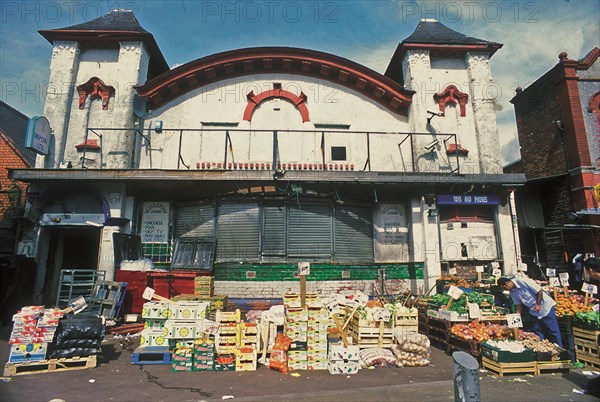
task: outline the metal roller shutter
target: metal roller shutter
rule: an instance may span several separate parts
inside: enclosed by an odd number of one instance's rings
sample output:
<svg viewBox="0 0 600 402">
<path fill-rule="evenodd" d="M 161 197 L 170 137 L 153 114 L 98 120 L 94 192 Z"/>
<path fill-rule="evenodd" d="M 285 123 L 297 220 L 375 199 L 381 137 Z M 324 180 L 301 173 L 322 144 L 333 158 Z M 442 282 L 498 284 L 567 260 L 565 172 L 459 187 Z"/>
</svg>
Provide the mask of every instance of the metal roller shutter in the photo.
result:
<svg viewBox="0 0 600 402">
<path fill-rule="evenodd" d="M 217 225 L 217 261 L 258 261 L 260 240 L 259 236 L 260 232 L 260 211 L 258 203 L 224 203 L 219 205 Z"/>
<path fill-rule="evenodd" d="M 332 209 L 330 205 L 303 204 L 301 210 L 296 206 L 290 206 L 289 211 L 288 234 L 289 234 L 288 255 L 291 258 L 304 258 L 310 260 L 330 261 L 332 256 Z"/>
<path fill-rule="evenodd" d="M 180 206 L 177 210 L 175 228 L 175 237 L 190 238 L 203 238 L 214 237 L 215 209 L 212 204 L 196 204 L 198 205 Z"/>
<path fill-rule="evenodd" d="M 374 257 L 373 252 L 373 235 L 372 212 L 370 208 L 348 207 L 336 207 L 335 210 L 335 261 L 340 262 L 373 262 Z"/>
<path fill-rule="evenodd" d="M 286 256 L 286 209 L 285 205 L 264 205 L 264 226 L 262 252 L 263 256 Z"/>
</svg>

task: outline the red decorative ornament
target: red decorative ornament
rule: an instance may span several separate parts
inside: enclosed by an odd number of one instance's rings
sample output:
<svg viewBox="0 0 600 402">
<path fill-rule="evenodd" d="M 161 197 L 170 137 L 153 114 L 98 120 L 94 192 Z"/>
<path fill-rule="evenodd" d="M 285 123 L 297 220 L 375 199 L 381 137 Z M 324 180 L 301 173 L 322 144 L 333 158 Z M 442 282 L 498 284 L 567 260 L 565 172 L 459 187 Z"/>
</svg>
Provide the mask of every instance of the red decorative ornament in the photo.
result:
<svg viewBox="0 0 600 402">
<path fill-rule="evenodd" d="M 247 94 L 248 104 L 244 112 L 243 119 L 247 121 L 251 121 L 254 110 L 259 104 L 268 99 L 277 98 L 287 99 L 297 107 L 302 117 L 302 121 L 305 122 L 310 121 L 309 116 L 309 112 L 305 102 L 307 100 L 307 96 L 302 92 L 298 96 L 286 90 L 281 89 L 281 84 L 274 83 L 272 90 L 265 91 L 257 95 L 256 96 L 252 90 Z"/>
<path fill-rule="evenodd" d="M 108 110 L 109 98 L 115 91 L 114 87 L 107 85 L 101 80 L 97 77 L 93 77 L 85 83 L 78 86 L 76 88 L 79 94 L 79 109 L 84 109 L 86 100 L 88 96 L 92 97 L 96 96 L 102 99 L 102 110 Z"/>
<path fill-rule="evenodd" d="M 433 95 L 435 100 L 438 102 L 440 112 L 445 113 L 446 104 L 449 102 L 451 103 L 458 104 L 460 108 L 460 116 L 465 118 L 466 114 L 466 105 L 468 98 L 468 94 L 461 92 L 455 85 L 449 85 L 440 93 Z"/>
</svg>

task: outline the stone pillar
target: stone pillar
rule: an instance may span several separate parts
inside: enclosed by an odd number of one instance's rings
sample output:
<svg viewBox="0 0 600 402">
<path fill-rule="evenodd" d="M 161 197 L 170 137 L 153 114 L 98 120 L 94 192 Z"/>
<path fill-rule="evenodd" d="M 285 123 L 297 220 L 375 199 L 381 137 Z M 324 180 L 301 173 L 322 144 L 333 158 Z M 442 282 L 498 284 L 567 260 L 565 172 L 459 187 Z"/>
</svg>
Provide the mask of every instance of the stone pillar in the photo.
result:
<svg viewBox="0 0 600 402">
<path fill-rule="evenodd" d="M 58 168 L 64 159 L 65 145 L 66 141 L 70 115 L 67 111 L 71 111 L 71 105 L 75 91 L 76 80 L 79 64 L 79 59 L 80 49 L 78 43 L 74 41 L 56 41 L 54 44 L 50 68 L 50 77 L 44 111 L 44 116 L 48 119 L 54 135 L 54 145 L 51 149 L 49 155 L 44 157 L 38 157 L 36 161 L 36 168 Z"/>
<path fill-rule="evenodd" d="M 146 79 L 148 70 L 149 55 L 142 42 L 121 42 L 118 61 L 119 67 L 118 82 L 114 82 L 115 92 L 114 107 L 111 119 L 111 127 L 129 129 L 134 129 L 134 101 L 136 94 L 134 86 L 144 83 Z M 126 169 L 131 168 L 131 162 L 135 152 L 136 132 L 123 130 L 109 133 L 104 137 L 103 148 L 108 151 L 104 154 L 106 168 L 119 169 Z M 140 139 L 136 138 L 138 144 Z"/>
<path fill-rule="evenodd" d="M 481 173 L 490 174 L 502 174 L 502 169 L 500 158 L 500 148 L 499 137 L 496 120 L 495 105 L 495 99 L 491 97 L 494 93 L 491 86 L 492 82 L 488 53 L 476 52 L 467 52 L 465 58 L 469 80 L 469 91 L 471 95 L 470 101 L 473 106 L 477 145 L 479 156 L 479 167 Z"/>
</svg>

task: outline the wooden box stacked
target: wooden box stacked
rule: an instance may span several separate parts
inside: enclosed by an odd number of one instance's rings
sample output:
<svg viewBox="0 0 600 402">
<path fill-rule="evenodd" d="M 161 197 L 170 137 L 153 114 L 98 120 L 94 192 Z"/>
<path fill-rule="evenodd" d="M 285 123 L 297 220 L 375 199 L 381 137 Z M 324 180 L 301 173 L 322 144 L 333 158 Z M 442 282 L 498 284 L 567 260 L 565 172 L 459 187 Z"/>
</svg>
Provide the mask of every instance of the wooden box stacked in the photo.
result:
<svg viewBox="0 0 600 402">
<path fill-rule="evenodd" d="M 573 330 L 574 343 L 576 356 L 577 361 L 582 363 L 586 366 L 597 370 L 600 369 L 600 331 L 596 330 L 586 329 L 573 326 L 572 330 Z"/>
<path fill-rule="evenodd" d="M 361 348 L 389 348 L 393 346 L 393 333 L 392 322 L 385 322 L 366 320 L 361 318 L 355 314 L 351 319 L 348 326 L 348 330 L 352 337 L 353 343 L 357 345 Z"/>
<path fill-rule="evenodd" d="M 394 322 L 394 326 L 397 332 L 401 333 L 402 336 L 406 336 L 410 332 L 419 332 L 419 314 L 417 309 L 412 309 L 408 312 L 396 312 L 393 318 Z"/>
<path fill-rule="evenodd" d="M 286 307 L 284 326 L 284 332 L 293 341 L 288 352 L 288 368 L 291 370 L 308 370 L 307 350 L 308 328 L 308 310 L 300 308 L 290 308 Z"/>
<path fill-rule="evenodd" d="M 216 350 L 218 354 L 228 354 L 235 355 L 237 349 L 239 345 L 239 332 L 241 317 L 240 309 L 233 312 L 216 311 L 216 321 L 219 326 L 218 332 L 216 336 Z"/>
<path fill-rule="evenodd" d="M 203 297 L 208 298 L 213 297 L 214 293 L 214 277 L 210 276 L 197 276 L 194 280 L 194 295 L 197 297 Z"/>
<path fill-rule="evenodd" d="M 242 346 L 237 349 L 235 355 L 235 371 L 255 371 L 257 368 L 257 351 L 255 345 L 251 345 L 249 346 Z"/>
<path fill-rule="evenodd" d="M 328 347 L 327 338 L 329 321 L 328 310 L 324 308 L 308 308 L 307 337 L 307 370 L 327 370 L 327 355 Z"/>
</svg>

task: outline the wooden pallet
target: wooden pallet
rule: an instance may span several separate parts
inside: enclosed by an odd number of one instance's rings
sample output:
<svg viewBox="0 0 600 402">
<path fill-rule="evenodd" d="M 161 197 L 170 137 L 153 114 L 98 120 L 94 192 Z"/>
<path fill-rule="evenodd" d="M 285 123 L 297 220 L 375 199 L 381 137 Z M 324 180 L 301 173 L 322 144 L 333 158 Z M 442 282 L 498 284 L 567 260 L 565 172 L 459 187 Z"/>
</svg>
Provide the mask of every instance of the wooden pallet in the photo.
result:
<svg viewBox="0 0 600 402">
<path fill-rule="evenodd" d="M 537 375 L 550 372 L 565 371 L 570 372 L 571 368 L 571 361 L 559 361 L 541 362 L 537 361 Z"/>
<path fill-rule="evenodd" d="M 599 346 L 592 342 L 579 339 L 575 339 L 574 344 L 575 349 L 576 351 L 580 351 L 593 356 L 600 356 Z"/>
<path fill-rule="evenodd" d="M 132 353 L 131 360 L 132 364 L 139 365 L 167 365 L 171 364 L 171 353 L 168 347 L 158 346 L 140 346 Z"/>
<path fill-rule="evenodd" d="M 537 362 L 533 361 L 532 362 L 514 363 L 502 363 L 496 362 L 485 357 L 482 357 L 482 364 L 483 368 L 488 370 L 502 377 L 506 374 L 528 374 L 537 375 L 538 373 Z"/>
<path fill-rule="evenodd" d="M 596 330 L 589 330 L 576 327 L 572 328 L 575 340 L 579 340 L 591 342 L 595 343 L 598 347 L 600 339 L 600 331 Z"/>
<path fill-rule="evenodd" d="M 575 345 L 576 349 L 575 348 L 576 356 L 576 360 L 590 368 L 600 369 L 600 358 L 597 353 L 595 354 L 588 353 L 583 350 L 577 345 Z"/>
<path fill-rule="evenodd" d="M 54 359 L 39 361 L 12 363 L 6 363 L 4 371 L 4 376 L 9 376 L 33 374 L 53 372 L 59 372 L 71 370 L 77 370 L 91 368 L 95 368 L 97 363 L 97 355 L 86 357 L 78 357 Z"/>
</svg>

